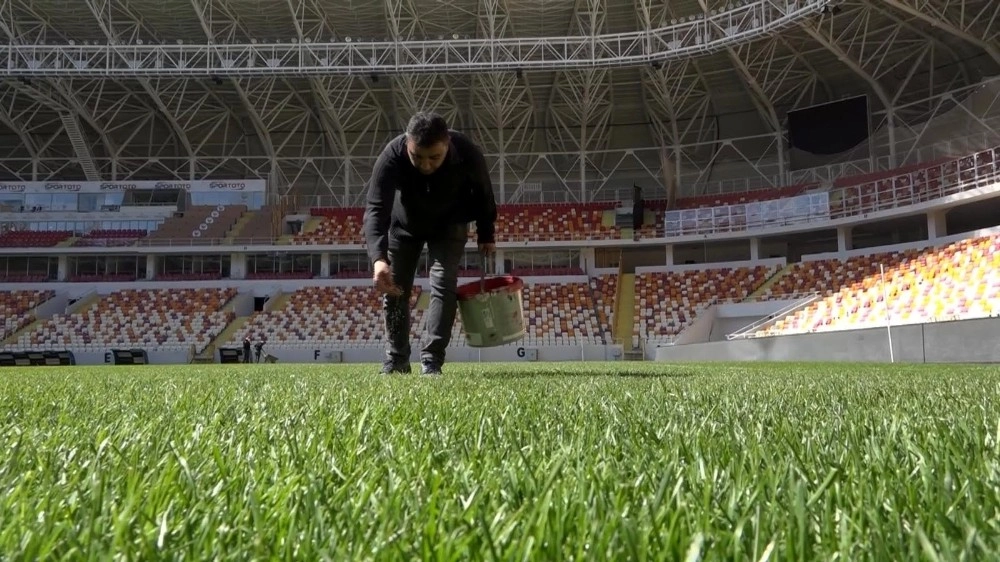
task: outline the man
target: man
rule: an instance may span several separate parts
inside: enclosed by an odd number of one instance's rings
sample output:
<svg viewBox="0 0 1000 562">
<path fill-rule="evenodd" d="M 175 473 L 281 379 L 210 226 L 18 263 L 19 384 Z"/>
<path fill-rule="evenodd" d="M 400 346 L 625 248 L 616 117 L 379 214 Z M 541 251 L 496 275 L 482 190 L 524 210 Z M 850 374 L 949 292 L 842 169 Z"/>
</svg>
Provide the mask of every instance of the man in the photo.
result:
<svg viewBox="0 0 1000 562">
<path fill-rule="evenodd" d="M 425 244 L 428 250 L 431 293 L 426 323 L 430 338 L 421 351 L 422 374 L 440 375 L 457 312 L 457 277 L 468 236 L 469 222 L 476 222 L 479 252 L 488 260 L 495 249 L 494 238 L 497 209 L 488 169 L 482 152 L 468 136 L 450 129 L 442 116 L 421 111 L 411 118 L 405 132 L 388 143 L 376 161 L 369 187 L 363 228 L 369 257 L 374 269 L 373 280 L 376 289 L 382 293 L 387 346 L 382 373 L 410 373 L 410 297 L 418 261 Z"/>
<path fill-rule="evenodd" d="M 244 338 L 243 345 L 243 355 L 244 363 L 252 363 L 251 354 L 251 339 L 249 335 Z"/>
<path fill-rule="evenodd" d="M 262 340 L 254 344 L 256 362 L 259 363 L 261 358 L 262 353 L 262 349 L 264 345 L 264 341 Z"/>
</svg>

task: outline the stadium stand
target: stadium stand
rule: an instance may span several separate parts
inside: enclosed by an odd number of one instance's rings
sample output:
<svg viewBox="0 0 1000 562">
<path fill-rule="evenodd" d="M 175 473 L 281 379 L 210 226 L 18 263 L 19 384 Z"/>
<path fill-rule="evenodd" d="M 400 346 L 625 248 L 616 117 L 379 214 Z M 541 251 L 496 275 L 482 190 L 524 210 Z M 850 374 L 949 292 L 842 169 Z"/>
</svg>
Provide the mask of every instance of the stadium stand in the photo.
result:
<svg viewBox="0 0 1000 562">
<path fill-rule="evenodd" d="M 832 182 L 830 206 L 833 216 L 852 215 L 864 208 L 870 210 L 892 208 L 924 201 L 933 196 L 943 183 L 969 182 L 996 172 L 997 152 L 1000 148 L 992 148 L 959 158 L 937 159 L 872 173 L 840 177 Z M 514 204 L 499 205 L 498 242 L 524 242 L 557 240 L 580 241 L 622 238 L 622 228 L 614 224 L 615 201 L 594 203 Z M 214 206 L 191 206 L 180 216 L 170 217 L 148 235 L 136 230 L 94 230 L 75 241 L 74 246 L 156 245 L 161 243 L 216 244 L 226 237 L 247 210 L 246 205 Z M 364 244 L 361 232 L 363 208 L 314 207 L 308 211 L 311 216 L 320 220 L 314 229 L 294 235 L 290 243 L 297 245 L 330 244 Z M 772 200 L 795 196 L 820 187 L 819 183 L 803 183 L 797 185 L 737 192 L 683 197 L 676 200 L 675 209 L 697 209 Z M 0 247 L 52 247 L 73 236 L 73 231 L 14 230 L 0 234 Z M 254 213 L 231 241 L 242 244 L 269 242 L 274 210 L 266 207 Z M 644 203 L 653 220 L 643 225 L 639 232 L 641 239 L 663 235 L 666 200 L 648 198 Z M 474 227 L 470 233 L 470 240 L 475 238 Z"/>
<path fill-rule="evenodd" d="M 678 198 L 674 209 L 693 209 L 706 208 L 729 205 L 734 205 L 765 201 L 797 196 L 819 185 L 818 183 L 796 185 L 737 192 L 684 197 Z M 666 201 L 660 200 L 648 200 L 647 204 L 659 211 L 665 210 Z"/>
<path fill-rule="evenodd" d="M 334 342 L 352 346 L 383 345 L 383 318 L 380 299 L 369 286 L 359 287 L 308 287 L 295 291 L 281 309 L 254 313 L 243 327 L 234 333 L 227 345 L 238 345 L 248 334 L 254 342 L 262 340 L 273 346 L 296 346 L 309 347 Z M 524 343 L 536 345 L 604 344 L 606 329 L 600 319 L 588 282 L 557 283 L 527 283 L 522 296 L 525 308 L 526 336 Z M 411 338 L 414 343 L 426 332 L 424 304 L 417 306 L 424 291 L 417 285 L 411 298 Z M 453 329 L 452 346 L 467 346 L 459 314 Z"/>
<path fill-rule="evenodd" d="M 36 319 L 30 312 L 35 308 L 55 296 L 55 292 L 51 290 L 21 290 L 17 291 L 0 291 L 0 317 L 3 321 L 0 325 L 0 341 L 1 341 L 27 326 Z"/>
<path fill-rule="evenodd" d="M 292 240 L 292 244 L 297 245 L 326 244 L 360 244 L 364 243 L 362 230 L 363 220 L 363 208 L 314 208 L 310 210 L 310 216 L 319 217 L 323 219 L 313 231 L 296 234 Z"/>
<path fill-rule="evenodd" d="M 589 282 L 540 282 L 531 279 L 525 281 L 522 297 L 525 313 L 525 337 L 517 344 L 526 346 L 563 345 L 601 345 L 610 341 L 610 326 L 601 320 L 596 302 Z M 452 347 L 466 347 L 467 342 L 460 315 L 457 315 L 452 334 Z M 421 325 L 421 334 L 425 327 Z"/>
<path fill-rule="evenodd" d="M 312 272 L 304 271 L 297 272 L 251 272 L 246 275 L 246 279 L 252 280 L 267 279 L 310 279 L 315 277 Z"/>
<path fill-rule="evenodd" d="M 772 326 L 756 331 L 758 336 L 870 327 L 886 325 L 885 292 L 889 298 L 888 314 L 893 324 L 905 324 L 963 318 L 988 317 L 1000 311 L 1000 234 L 960 241 L 942 246 L 852 257 L 844 261 L 834 260 L 811 261 L 798 264 L 767 292 L 767 298 L 777 298 L 786 293 L 816 291 L 822 298 L 776 321 Z M 880 265 L 885 268 L 885 283 L 883 287 Z"/>
<path fill-rule="evenodd" d="M 72 245 L 75 247 L 119 247 L 132 246 L 141 238 L 146 237 L 147 231 L 139 229 L 96 229 L 88 232 L 83 236 L 74 241 Z"/>
<path fill-rule="evenodd" d="M 181 273 L 157 273 L 154 280 L 161 281 L 205 281 L 218 280 L 222 279 L 222 275 L 221 271 L 213 271 L 197 273 L 193 272 Z"/>
<path fill-rule="evenodd" d="M 218 244 L 222 241 L 233 226 L 247 210 L 246 205 L 190 206 L 182 215 L 168 218 L 155 230 L 149 233 L 139 244 L 144 245 L 175 244 L 196 245 L 207 245 Z"/>
<path fill-rule="evenodd" d="M 181 2 L 181 9 L 126 10 L 127 0 L 102 3 L 114 28 L 141 26 L 142 44 L 164 56 L 103 56 L 122 40 L 86 2 L 30 0 L 5 11 L 13 74 L 8 134 L 0 139 L 0 280 L 16 288 L 56 287 L 56 299 L 34 312 L 45 317 L 71 294 L 115 291 L 91 309 L 32 325 L 25 343 L 100 347 L 121 340 L 214 350 L 216 343 L 248 334 L 284 344 L 382 344 L 380 297 L 372 290 L 362 234 L 363 208 L 328 205 L 361 205 L 380 151 L 402 126 L 415 105 L 439 112 L 480 146 L 500 204 L 497 236 L 503 270 L 525 279 L 526 345 L 670 341 L 711 304 L 762 295 L 767 302 L 732 308 L 726 326 L 789 304 L 793 296 L 814 293 L 817 300 L 771 326 L 766 334 L 880 324 L 882 307 L 901 322 L 993 313 L 996 244 L 983 239 L 927 250 L 883 251 L 984 227 L 1000 207 L 1000 189 L 982 182 L 1000 172 L 1000 86 L 991 12 L 968 8 L 997 2 L 942 2 L 890 7 L 868 0 L 833 8 L 820 1 L 711 6 L 664 2 L 591 5 L 582 22 L 575 2 L 519 3 L 489 15 L 470 0 L 408 14 L 407 30 L 385 29 L 385 6 L 354 2 L 346 19 L 333 2 L 305 2 L 269 10 L 259 2 Z M 359 48 L 373 55 L 361 83 L 307 84 L 315 60 L 287 55 L 289 42 L 321 42 L 322 65 Z M 504 54 L 511 72 L 483 87 L 481 79 L 497 69 L 491 40 L 474 31 L 494 26 L 497 16 L 520 48 Z M 384 79 L 416 61 L 429 64 L 455 48 L 466 51 L 449 58 L 446 81 L 433 70 L 420 84 Z M 861 254 L 851 247 L 890 243 L 875 254 L 788 264 L 779 270 L 751 263 Z M 597 59 L 610 70 L 567 81 L 557 73 Z M 426 290 L 413 289 L 413 331 L 425 330 Z M 52 102 L 52 85 L 70 83 L 83 108 Z M 212 56 L 174 57 L 170 53 L 192 51 L 191 37 L 207 42 Z M 636 55 L 704 66 L 677 73 Z M 263 64 L 263 74 L 288 77 L 278 85 L 255 70 L 236 83 L 222 78 Z M 831 52 L 861 68 L 867 81 L 829 60 Z M 462 277 L 477 278 L 476 259 L 466 257 Z M 934 34 L 951 27 L 942 37 L 963 43 L 957 54 Z M 760 108 L 780 108 L 780 114 L 760 125 Z M 604 273 L 615 252 L 621 252 L 619 274 Z M 929 201 L 933 204 L 896 213 L 871 213 Z M 527 80 L 517 68 L 533 64 L 537 80 Z M 695 211 L 665 220 L 669 193 L 672 210 Z M 631 208 L 645 210 L 633 233 Z M 828 110 L 838 118 L 832 126 L 818 118 Z M 652 197 L 632 207 L 630 199 L 640 192 Z M 637 34 L 644 40 L 623 46 L 621 38 Z M 250 315 L 264 301 L 278 308 Z M 465 342 L 459 316 L 454 343 Z M 6 326 L 20 308 L 4 308 Z M 154 88 L 141 83 L 143 77 L 165 81 Z M 569 48 L 586 36 L 588 49 Z M 878 281 L 884 264 L 889 287 Z M 713 55 L 721 45 L 737 50 Z"/>
<path fill-rule="evenodd" d="M 530 345 L 560 345 L 601 344 L 605 343 L 602 328 L 597 309 L 588 283 L 578 282 L 555 283 L 551 282 L 537 283 L 526 284 L 522 297 L 525 309 L 526 333 L 526 342 Z"/>
<path fill-rule="evenodd" d="M 69 282 L 89 283 L 108 282 L 114 282 L 125 283 L 135 281 L 137 278 L 135 274 L 82 274 L 80 275 L 72 275 L 68 277 Z"/>
<path fill-rule="evenodd" d="M 19 337 L 15 343 L 7 346 L 12 351 L 55 348 L 85 351 L 103 351 L 112 346 L 183 350 L 193 349 L 196 354 L 205 349 L 210 343 L 234 317 L 234 312 L 223 309 L 238 292 L 232 288 L 129 289 L 112 292 L 84 311 L 69 315 L 58 314 Z"/>
<path fill-rule="evenodd" d="M 614 209 L 615 203 L 604 202 L 600 203 L 575 204 L 565 203 L 547 205 L 531 204 L 505 205 L 499 206 L 496 238 L 498 242 L 564 240 L 595 240 L 620 238 L 620 229 L 613 224 L 605 221 L 605 213 Z"/>
<path fill-rule="evenodd" d="M 510 270 L 511 275 L 520 276 L 534 276 L 538 277 L 551 276 L 577 276 L 586 274 L 581 267 L 525 267 L 523 268 L 515 267 Z"/>
<path fill-rule="evenodd" d="M 496 238 L 497 242 L 563 240 L 592 240 L 620 238 L 621 229 L 606 221 L 605 213 L 614 209 L 615 203 L 604 202 L 600 203 L 576 204 L 567 203 L 499 205 Z M 321 244 L 362 244 L 363 208 L 314 208 L 310 210 L 310 216 L 323 218 L 313 231 L 297 234 L 291 243 L 298 245 Z M 475 239 L 474 224 L 469 233 L 470 239 Z"/>
<path fill-rule="evenodd" d="M 272 238 L 272 226 L 274 219 L 274 208 L 269 206 L 253 212 L 251 217 L 247 221 L 232 240 L 233 244 L 259 244 L 264 243 Z"/>
<path fill-rule="evenodd" d="M 312 286 L 296 290 L 279 309 L 254 313 L 246 324 L 234 333 L 227 345 L 239 345 L 248 334 L 253 341 L 264 341 L 271 346 L 294 346 L 311 347 L 316 345 L 333 343 L 357 346 L 381 344 L 383 340 L 383 324 L 380 298 L 371 287 L 320 287 Z M 423 313 L 416 305 L 421 293 L 420 286 L 415 286 L 411 298 L 411 334 L 415 336 L 419 331 Z"/>
<path fill-rule="evenodd" d="M 761 331 L 757 335 L 862 327 L 885 323 L 877 266 L 886 266 L 893 319 L 903 323 L 990 314 L 999 309 L 992 272 L 997 264 L 996 237 L 964 245 L 956 243 L 934 252 L 911 250 L 793 264 L 759 298 L 773 301 L 815 291 L 821 299 Z M 203 349 L 235 318 L 220 309 L 235 293 L 229 288 L 216 305 L 192 308 L 168 299 L 166 290 L 151 299 L 148 309 L 139 307 L 123 291 L 112 295 L 91 311 L 49 320 L 14 344 L 23 348 L 50 345 L 95 349 L 114 344 Z M 532 278 L 523 292 L 528 333 L 521 346 L 611 344 L 619 276 L 597 275 L 583 282 L 558 279 L 587 273 L 575 267 L 515 268 L 512 274 Z M 336 342 L 352 346 L 382 345 L 381 308 L 375 293 L 366 287 L 308 287 L 297 290 L 282 309 L 255 314 L 230 340 L 237 345 L 245 334 L 264 339 L 272 345 L 311 346 Z M 774 273 L 773 267 L 714 268 L 706 264 L 702 270 L 636 274 L 633 341 L 667 342 L 673 339 L 711 303 L 745 299 Z M 843 208 L 860 205 L 896 205 L 919 201 L 948 181 L 971 180 L 997 170 L 995 149 L 964 157 L 910 166 L 891 171 L 841 178 L 834 185 L 847 188 L 847 197 L 835 203 Z M 181 217 L 173 217 L 147 236 L 144 230 L 92 230 L 74 242 L 75 246 L 147 245 L 187 238 L 192 243 L 248 242 L 258 230 L 270 233 L 275 218 L 267 208 L 245 217 L 245 205 L 192 207 Z M 497 241 L 590 240 L 619 238 L 622 229 L 613 225 L 615 202 L 589 204 L 502 205 Z M 361 209 L 312 208 L 310 213 L 319 220 L 315 229 L 292 237 L 292 244 L 361 244 Z M 679 199 L 678 209 L 743 203 L 796 195 L 815 186 L 803 184 L 786 188 Z M 71 231 L 9 231 L 0 236 L 0 242 L 19 247 L 43 247 L 57 245 L 73 235 Z M 69 275 L 67 282 L 132 282 L 135 275 Z M 413 337 L 426 331 L 419 287 L 413 296 Z M 222 278 L 221 271 L 195 274 L 158 274 L 156 280 L 214 280 Z M 248 273 L 247 279 L 309 279 L 313 273 Z M 655 223 L 643 226 L 643 235 L 654 235 L 662 225 L 661 202 L 651 201 Z M 371 272 L 342 269 L 330 275 L 336 279 L 367 278 Z M 454 327 L 453 345 L 466 346 L 460 316 Z M 35 276 L 10 276 L 8 282 L 33 282 Z M 972 289 L 963 285 L 962 271 L 973 279 Z M 479 269 L 469 268 L 462 276 L 478 277 Z M 191 292 L 191 304 L 208 297 Z M 28 319 L 6 327 L 20 330 Z"/>
<path fill-rule="evenodd" d="M 636 290 L 637 328 L 640 337 L 655 343 L 670 341 L 678 334 L 707 306 L 724 301 L 738 301 L 747 297 L 776 271 L 776 267 L 756 266 L 748 267 L 690 270 L 675 272 L 649 272 L 636 275 Z"/>
<path fill-rule="evenodd" d="M 28 274 L 24 275 L 9 274 L 0 276 L 0 282 L 7 283 L 39 283 L 48 281 L 47 275 L 41 274 Z"/>
<path fill-rule="evenodd" d="M 65 230 L 10 230 L 0 235 L 0 247 L 7 248 L 37 248 L 52 247 L 68 239 L 73 236 L 73 232 Z"/>
<path fill-rule="evenodd" d="M 603 336 L 606 342 L 613 342 L 613 322 L 615 317 L 614 309 L 618 286 L 618 274 L 604 274 L 591 277 L 589 282 L 594 296 L 596 309 L 598 314 L 598 321 L 603 330 Z"/>
</svg>

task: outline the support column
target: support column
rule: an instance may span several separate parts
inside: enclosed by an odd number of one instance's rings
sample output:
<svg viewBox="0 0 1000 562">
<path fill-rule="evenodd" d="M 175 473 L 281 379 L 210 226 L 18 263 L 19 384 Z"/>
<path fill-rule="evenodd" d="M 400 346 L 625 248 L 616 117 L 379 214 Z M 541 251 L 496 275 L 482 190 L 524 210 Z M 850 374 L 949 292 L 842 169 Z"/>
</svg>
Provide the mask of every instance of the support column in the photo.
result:
<svg viewBox="0 0 1000 562">
<path fill-rule="evenodd" d="M 329 278 L 330 276 L 331 266 L 330 268 L 331 263 L 330 254 L 325 252 L 321 254 L 320 277 L 325 278 Z"/>
<path fill-rule="evenodd" d="M 750 238 L 750 258 L 752 261 L 756 261 L 760 259 L 761 240 L 758 238 Z"/>
<path fill-rule="evenodd" d="M 665 265 L 668 266 L 674 266 L 674 258 L 673 249 L 674 249 L 672 244 L 667 244 L 665 247 L 665 258 L 666 256 Z"/>
<path fill-rule="evenodd" d="M 504 129 L 501 125 L 498 132 L 499 136 L 499 149 L 498 161 L 499 183 L 498 187 L 499 191 L 499 203 L 504 204 L 507 202 L 505 181 L 506 183 L 505 170 L 506 164 L 505 159 L 506 147 L 504 135 Z"/>
<path fill-rule="evenodd" d="M 586 248 L 581 250 L 580 255 L 579 267 L 583 270 L 585 274 L 590 274 L 592 270 L 596 265 L 596 250 L 593 248 Z"/>
<path fill-rule="evenodd" d="M 502 274 L 509 273 L 504 270 L 504 250 L 497 249 L 494 254 L 494 270 L 496 274 Z"/>
<path fill-rule="evenodd" d="M 841 254 L 853 249 L 852 234 L 851 227 L 847 226 L 841 226 L 837 228 L 838 250 Z"/>
<path fill-rule="evenodd" d="M 247 265 L 246 254 L 231 254 L 230 259 L 230 275 L 231 279 L 246 279 L 247 275 Z"/>
<path fill-rule="evenodd" d="M 934 210 L 927 213 L 927 233 L 929 241 L 934 241 L 939 238 L 947 236 L 947 231 L 946 210 Z"/>
<path fill-rule="evenodd" d="M 344 205 L 348 205 L 351 200 L 352 190 L 352 164 L 349 154 L 344 161 L 344 182 L 345 180 L 343 199 Z"/>
<path fill-rule="evenodd" d="M 67 281 L 68 277 L 68 256 L 64 255 L 58 256 L 57 280 L 61 282 Z"/>
<path fill-rule="evenodd" d="M 145 280 L 153 280 L 156 275 L 156 264 L 157 266 L 156 258 L 157 256 L 153 254 L 146 255 L 146 267 Z"/>
</svg>

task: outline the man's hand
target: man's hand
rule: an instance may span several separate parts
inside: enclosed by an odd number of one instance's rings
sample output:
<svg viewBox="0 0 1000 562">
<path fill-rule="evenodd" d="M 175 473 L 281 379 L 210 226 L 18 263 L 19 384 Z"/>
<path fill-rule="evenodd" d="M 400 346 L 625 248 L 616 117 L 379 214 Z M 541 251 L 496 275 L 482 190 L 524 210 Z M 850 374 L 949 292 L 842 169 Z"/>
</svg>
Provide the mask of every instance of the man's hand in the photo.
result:
<svg viewBox="0 0 1000 562">
<path fill-rule="evenodd" d="M 478 247 L 480 254 L 484 255 L 493 254 L 495 251 L 495 243 L 479 243 Z"/>
<path fill-rule="evenodd" d="M 382 260 L 379 260 L 374 263 L 374 269 L 373 280 L 376 290 L 394 297 L 402 295 L 402 290 L 393 283 L 390 267 L 388 263 Z"/>
</svg>

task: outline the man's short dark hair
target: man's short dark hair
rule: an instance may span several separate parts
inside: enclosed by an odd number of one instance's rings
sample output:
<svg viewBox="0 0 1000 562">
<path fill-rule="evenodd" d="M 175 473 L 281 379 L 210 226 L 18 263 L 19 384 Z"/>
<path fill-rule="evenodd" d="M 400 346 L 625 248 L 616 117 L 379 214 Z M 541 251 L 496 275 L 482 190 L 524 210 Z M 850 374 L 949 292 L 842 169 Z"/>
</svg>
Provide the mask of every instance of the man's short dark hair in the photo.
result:
<svg viewBox="0 0 1000 562">
<path fill-rule="evenodd" d="M 406 133 L 419 147 L 426 148 L 440 142 L 447 142 L 449 134 L 448 126 L 444 118 L 437 114 L 432 112 L 418 112 L 412 116 L 407 126 Z"/>
</svg>

